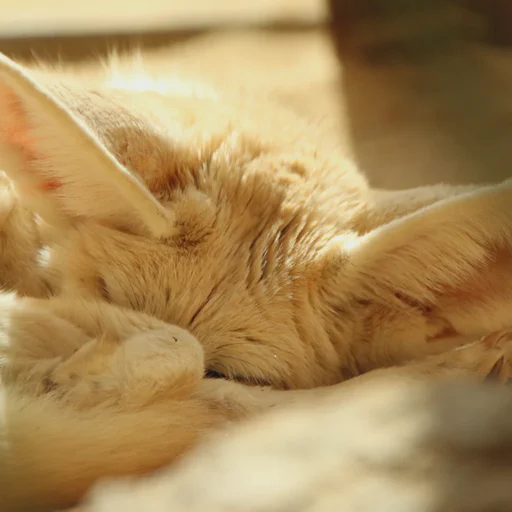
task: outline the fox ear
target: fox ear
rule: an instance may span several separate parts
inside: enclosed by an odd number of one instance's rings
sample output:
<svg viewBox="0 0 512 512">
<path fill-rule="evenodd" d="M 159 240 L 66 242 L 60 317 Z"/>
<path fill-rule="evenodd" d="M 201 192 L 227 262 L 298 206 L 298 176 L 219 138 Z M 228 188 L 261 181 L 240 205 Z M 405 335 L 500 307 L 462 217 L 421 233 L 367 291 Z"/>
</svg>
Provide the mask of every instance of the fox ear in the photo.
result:
<svg viewBox="0 0 512 512">
<path fill-rule="evenodd" d="M 121 165 L 88 128 L 84 122 L 76 117 L 56 98 L 32 77 L 31 73 L 0 53 L 0 169 L 6 172 L 15 184 L 23 200 L 44 219 L 54 224 L 65 224 L 82 219 L 92 219 L 111 226 L 128 228 L 157 237 L 168 235 L 173 226 L 170 214 L 152 195 L 142 182 Z"/>
<path fill-rule="evenodd" d="M 450 324 L 449 335 L 477 335 L 512 325 L 512 179 L 499 185 L 485 187 L 466 193 L 461 193 L 450 199 L 444 199 L 383 225 L 352 241 L 349 248 L 345 247 L 344 260 L 339 260 L 337 274 L 343 282 L 336 285 L 363 300 L 379 300 L 386 304 L 397 303 L 421 309 L 427 314 L 441 317 Z"/>
</svg>

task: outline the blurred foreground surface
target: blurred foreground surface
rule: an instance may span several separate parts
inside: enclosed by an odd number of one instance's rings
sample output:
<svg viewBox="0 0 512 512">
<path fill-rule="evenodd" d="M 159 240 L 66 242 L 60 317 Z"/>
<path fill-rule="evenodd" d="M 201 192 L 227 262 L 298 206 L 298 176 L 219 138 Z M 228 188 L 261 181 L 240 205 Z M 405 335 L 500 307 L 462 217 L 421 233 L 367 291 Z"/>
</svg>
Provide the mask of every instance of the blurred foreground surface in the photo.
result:
<svg viewBox="0 0 512 512">
<path fill-rule="evenodd" d="M 227 512 L 232 511 L 259 512 L 266 509 L 275 512 L 374 512 L 379 511 L 410 512 L 504 512 L 512 510 L 512 451 L 512 398 L 509 389 L 492 387 L 474 383 L 428 383 L 415 380 L 378 379 L 358 388 L 356 392 L 335 393 L 328 399 L 279 409 L 236 427 L 228 435 L 222 434 L 201 446 L 172 468 L 146 480 L 114 482 L 100 485 L 88 505 L 76 512 L 139 512 L 146 509 L 155 512 Z"/>
</svg>

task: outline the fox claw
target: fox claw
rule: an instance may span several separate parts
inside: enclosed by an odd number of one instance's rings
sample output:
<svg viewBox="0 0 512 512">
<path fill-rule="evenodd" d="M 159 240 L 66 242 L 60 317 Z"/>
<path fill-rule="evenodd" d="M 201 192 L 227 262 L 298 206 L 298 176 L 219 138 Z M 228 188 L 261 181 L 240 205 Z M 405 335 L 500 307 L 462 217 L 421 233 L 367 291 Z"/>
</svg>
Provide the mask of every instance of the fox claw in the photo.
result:
<svg viewBox="0 0 512 512">
<path fill-rule="evenodd" d="M 498 360 L 493 366 L 488 374 L 484 380 L 487 382 L 494 382 L 499 381 L 504 364 L 505 358 L 504 356 L 501 356 Z"/>
</svg>

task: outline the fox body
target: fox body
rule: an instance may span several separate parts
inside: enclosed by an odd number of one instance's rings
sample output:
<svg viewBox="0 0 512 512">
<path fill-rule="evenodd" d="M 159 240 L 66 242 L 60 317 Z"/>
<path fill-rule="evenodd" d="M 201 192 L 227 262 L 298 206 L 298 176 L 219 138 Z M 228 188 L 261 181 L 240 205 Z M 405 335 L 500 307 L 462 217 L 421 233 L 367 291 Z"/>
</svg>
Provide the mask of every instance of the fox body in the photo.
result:
<svg viewBox="0 0 512 512">
<path fill-rule="evenodd" d="M 440 186 L 397 192 L 372 190 L 358 170 L 323 132 L 277 104 L 245 93 L 227 94 L 203 86 L 156 81 L 134 69 L 122 81 L 96 77 L 86 83 L 63 71 L 26 68 L 2 56 L 0 60 L 0 167 L 5 173 L 0 184 L 0 282 L 6 291 L 0 298 L 2 413 L 0 420 L 0 491 L 6 511 L 72 505 L 101 477 L 145 473 L 172 462 L 212 429 L 276 405 L 345 388 L 386 371 L 416 375 L 509 376 L 506 343 L 479 343 L 461 351 L 455 349 L 484 335 L 510 328 L 512 217 L 512 182 L 479 188 Z"/>
</svg>

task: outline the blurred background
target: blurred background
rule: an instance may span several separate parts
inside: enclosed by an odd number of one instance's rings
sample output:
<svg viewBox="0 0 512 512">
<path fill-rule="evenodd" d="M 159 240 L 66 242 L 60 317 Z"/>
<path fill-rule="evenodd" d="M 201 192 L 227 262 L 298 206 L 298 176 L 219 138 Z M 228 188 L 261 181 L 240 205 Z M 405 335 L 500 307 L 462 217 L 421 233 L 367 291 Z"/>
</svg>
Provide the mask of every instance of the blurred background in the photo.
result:
<svg viewBox="0 0 512 512">
<path fill-rule="evenodd" d="M 230 87 L 241 87 L 277 98 L 332 133 L 360 165 L 374 186 L 384 188 L 405 188 L 438 182 L 455 183 L 496 181 L 510 176 L 512 129 L 512 0 L 90 0 L 0 0 L 0 51 L 23 61 L 39 60 L 64 63 L 86 74 L 94 61 L 115 49 L 121 53 L 143 48 L 149 68 L 158 74 L 199 78 Z"/>
</svg>

